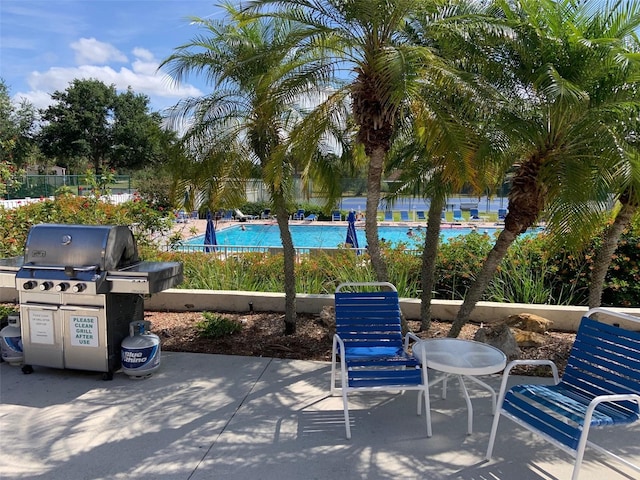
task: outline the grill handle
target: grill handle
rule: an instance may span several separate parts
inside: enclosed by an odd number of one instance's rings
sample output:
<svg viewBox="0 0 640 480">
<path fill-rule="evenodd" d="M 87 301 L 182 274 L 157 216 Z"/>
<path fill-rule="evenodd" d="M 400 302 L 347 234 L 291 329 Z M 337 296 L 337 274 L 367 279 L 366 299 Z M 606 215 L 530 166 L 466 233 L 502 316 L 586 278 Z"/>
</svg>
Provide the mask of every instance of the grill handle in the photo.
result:
<svg viewBox="0 0 640 480">
<path fill-rule="evenodd" d="M 55 311 L 59 310 L 57 305 L 46 304 L 34 303 L 28 301 L 21 304 L 21 305 L 28 308 L 37 308 L 43 310 L 48 310 Z"/>
<path fill-rule="evenodd" d="M 61 266 L 36 265 L 30 265 L 28 264 L 21 267 L 25 269 L 40 270 L 48 270 L 65 271 L 67 267 Z M 99 270 L 97 265 L 91 265 L 93 266 L 75 267 L 70 267 L 74 269 L 73 270 L 82 272 Z"/>
<path fill-rule="evenodd" d="M 144 283 L 148 282 L 148 281 L 147 277 L 139 276 L 141 277 L 135 277 L 131 276 L 127 277 L 118 275 L 120 276 L 116 276 L 106 277 L 107 282 L 108 281 L 121 281 L 133 283 Z"/>
<path fill-rule="evenodd" d="M 60 310 L 69 311 L 75 311 L 79 310 L 88 311 L 92 311 L 98 312 L 102 310 L 100 307 L 95 307 L 79 305 L 60 305 L 59 308 Z"/>
</svg>

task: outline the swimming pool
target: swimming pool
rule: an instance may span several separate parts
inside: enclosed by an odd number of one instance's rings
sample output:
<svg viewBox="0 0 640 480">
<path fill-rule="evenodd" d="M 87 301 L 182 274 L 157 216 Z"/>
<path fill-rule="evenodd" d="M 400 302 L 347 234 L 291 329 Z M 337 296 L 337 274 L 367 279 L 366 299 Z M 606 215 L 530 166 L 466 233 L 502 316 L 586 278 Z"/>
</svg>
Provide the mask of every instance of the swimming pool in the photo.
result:
<svg viewBox="0 0 640 480">
<path fill-rule="evenodd" d="M 279 229 L 276 224 L 251 224 L 244 223 L 216 231 L 217 245 L 226 246 L 273 247 L 282 247 Z M 347 223 L 340 225 L 289 225 L 295 248 L 334 248 L 344 245 L 347 231 Z M 424 243 L 425 227 L 412 226 L 414 236 L 407 236 L 409 226 L 379 226 L 379 239 L 391 242 L 394 247 L 403 242 L 410 248 L 417 247 Z M 441 228 L 441 234 L 446 242 L 450 238 L 471 233 L 472 228 Z M 364 248 L 367 243 L 363 225 L 356 228 L 359 247 Z M 184 241 L 184 245 L 195 246 L 204 245 L 204 234 Z M 483 228 L 478 231 L 492 235 L 498 231 L 496 228 Z"/>
</svg>

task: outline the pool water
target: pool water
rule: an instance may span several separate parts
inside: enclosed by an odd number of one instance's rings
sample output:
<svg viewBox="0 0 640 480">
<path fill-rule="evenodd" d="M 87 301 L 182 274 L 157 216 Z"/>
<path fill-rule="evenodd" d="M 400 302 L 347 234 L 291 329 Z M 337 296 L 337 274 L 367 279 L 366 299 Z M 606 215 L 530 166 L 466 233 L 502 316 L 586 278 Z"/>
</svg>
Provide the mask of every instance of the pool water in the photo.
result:
<svg viewBox="0 0 640 480">
<path fill-rule="evenodd" d="M 227 246 L 281 247 L 280 231 L 276 224 L 258 224 L 242 223 L 231 227 L 216 231 L 217 244 Z M 340 225 L 289 225 L 295 248 L 333 248 L 344 245 L 347 232 L 347 223 Z M 425 227 L 412 226 L 413 236 L 407 236 L 409 226 L 379 226 L 379 239 L 391 242 L 394 247 L 403 242 L 410 248 L 424 244 Z M 442 228 L 441 233 L 445 241 L 454 237 L 471 233 L 472 228 Z M 364 226 L 358 226 L 356 229 L 359 247 L 363 248 L 367 244 Z M 191 238 L 184 243 L 187 245 L 204 245 L 204 235 Z M 491 236 L 499 230 L 493 228 L 484 228 L 477 230 Z"/>
</svg>

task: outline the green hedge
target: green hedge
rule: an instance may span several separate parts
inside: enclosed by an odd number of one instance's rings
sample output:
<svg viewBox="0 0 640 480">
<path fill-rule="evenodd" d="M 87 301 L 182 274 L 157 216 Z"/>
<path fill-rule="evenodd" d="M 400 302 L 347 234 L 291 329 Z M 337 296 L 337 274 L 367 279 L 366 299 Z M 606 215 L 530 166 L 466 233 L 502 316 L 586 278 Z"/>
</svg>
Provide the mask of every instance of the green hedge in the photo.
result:
<svg viewBox="0 0 640 480">
<path fill-rule="evenodd" d="M 589 267 L 594 255 L 593 247 L 580 255 L 573 255 L 563 252 L 550 256 L 547 241 L 543 233 L 536 237 L 520 239 L 513 245 L 482 300 L 504 302 L 568 305 L 586 305 L 588 296 Z M 183 261 L 185 269 L 185 281 L 179 288 L 239 290 L 277 292 L 282 291 L 282 256 L 252 253 L 224 260 L 209 253 L 158 253 L 157 259 Z M 480 268 L 495 239 L 484 235 L 473 233 L 455 238 L 441 245 L 438 257 L 434 298 L 443 299 L 462 299 Z M 296 290 L 301 293 L 331 294 L 339 283 L 346 281 L 373 281 L 375 277 L 366 256 L 358 256 L 350 249 L 340 249 L 303 257 L 296 267 Z M 640 252 L 640 236 L 626 234 L 623 239 L 607 276 L 603 300 L 605 306 L 640 306 L 640 271 L 638 267 Z M 421 290 L 420 273 L 421 256 L 407 251 L 404 245 L 395 248 L 385 245 L 382 250 L 388 261 L 390 281 L 395 284 L 403 297 L 418 298 Z"/>
</svg>

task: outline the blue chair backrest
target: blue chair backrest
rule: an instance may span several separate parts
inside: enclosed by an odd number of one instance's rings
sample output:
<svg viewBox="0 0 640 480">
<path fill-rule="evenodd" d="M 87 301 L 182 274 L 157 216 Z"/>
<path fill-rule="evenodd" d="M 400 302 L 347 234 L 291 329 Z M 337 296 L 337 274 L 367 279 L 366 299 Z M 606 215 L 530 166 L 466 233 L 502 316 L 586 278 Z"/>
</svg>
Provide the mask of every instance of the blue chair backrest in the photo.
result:
<svg viewBox="0 0 640 480">
<path fill-rule="evenodd" d="M 634 392 L 640 395 L 640 332 L 631 331 L 583 317 L 561 383 L 578 392 L 585 392 L 591 395 L 614 394 Z M 626 409 L 632 409 L 637 412 L 637 405 L 630 402 L 620 402 L 614 405 L 622 406 Z"/>
<path fill-rule="evenodd" d="M 384 215 L 385 220 L 390 221 L 394 220 L 393 219 L 393 212 L 391 211 L 385 211 L 385 217 Z"/>
<path fill-rule="evenodd" d="M 478 209 L 470 209 L 470 217 L 474 219 L 478 219 L 479 217 L 479 213 Z"/>
<path fill-rule="evenodd" d="M 454 210 L 453 213 L 453 218 L 456 219 L 460 219 L 462 218 L 462 214 L 461 210 Z"/>
<path fill-rule="evenodd" d="M 403 349 L 401 318 L 398 293 L 394 291 L 382 291 L 378 292 L 335 292 L 336 332 L 344 340 L 346 354 L 355 356 L 366 355 L 395 355 L 401 353 Z"/>
<path fill-rule="evenodd" d="M 505 218 L 507 214 L 507 210 L 505 209 L 498 209 L 498 219 L 503 219 Z"/>
</svg>

